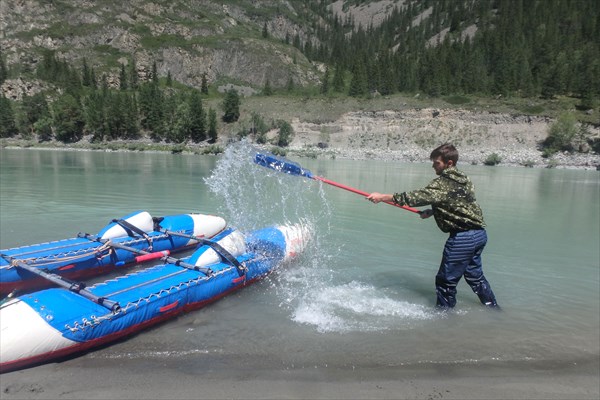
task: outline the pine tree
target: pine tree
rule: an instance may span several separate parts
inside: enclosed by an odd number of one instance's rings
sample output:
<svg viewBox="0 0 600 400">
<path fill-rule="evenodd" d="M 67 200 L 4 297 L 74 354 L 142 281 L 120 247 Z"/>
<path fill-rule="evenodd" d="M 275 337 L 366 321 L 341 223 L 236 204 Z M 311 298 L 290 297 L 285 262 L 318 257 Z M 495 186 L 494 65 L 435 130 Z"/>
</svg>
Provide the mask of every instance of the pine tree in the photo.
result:
<svg viewBox="0 0 600 400">
<path fill-rule="evenodd" d="M 37 135 L 39 142 L 50 141 L 52 138 L 52 118 L 49 116 L 41 119 L 37 121 L 34 125 L 34 130 Z"/>
<path fill-rule="evenodd" d="M 159 81 L 159 79 L 157 69 L 157 65 L 155 60 L 152 65 L 151 80 L 153 83 L 158 85 Z"/>
<path fill-rule="evenodd" d="M 135 58 L 132 58 L 131 63 L 129 67 L 129 72 L 128 76 L 130 85 L 129 85 L 131 89 L 136 90 L 139 88 L 139 78 Z"/>
<path fill-rule="evenodd" d="M 88 66 L 86 58 L 84 56 L 83 60 L 82 71 L 82 85 L 87 87 L 91 87 L 92 85 L 92 77 L 90 68 Z"/>
<path fill-rule="evenodd" d="M 104 139 L 105 131 L 105 113 L 104 96 L 98 91 L 94 91 L 84 98 L 82 102 L 83 117 L 85 125 L 85 131 L 88 133 L 93 135 L 93 141 L 98 142 L 102 141 Z"/>
<path fill-rule="evenodd" d="M 329 79 L 330 81 L 329 74 L 329 67 L 327 66 L 323 77 L 321 86 L 320 90 L 321 94 L 328 94 L 329 90 Z"/>
<path fill-rule="evenodd" d="M 23 112 L 23 121 L 26 126 L 24 128 L 30 133 L 34 133 L 34 125 L 38 120 L 50 117 L 50 110 L 44 94 L 39 92 L 31 96 L 24 96 L 21 104 Z"/>
<path fill-rule="evenodd" d="M 125 114 L 124 110 L 123 97 L 120 92 L 114 92 L 105 98 L 107 110 L 105 117 L 106 135 L 111 139 L 125 138 Z"/>
<path fill-rule="evenodd" d="M 76 98 L 69 94 L 64 94 L 55 101 L 52 106 L 53 112 L 53 125 L 55 129 L 57 141 L 59 140 L 66 143 L 75 142 L 81 139 L 83 134 L 84 121 L 82 115 L 81 107 Z"/>
<path fill-rule="evenodd" d="M 167 74 L 166 81 L 166 86 L 168 87 L 172 87 L 173 80 L 172 79 L 171 71 L 169 70 Z"/>
<path fill-rule="evenodd" d="M 265 22 L 263 26 L 262 33 L 262 37 L 266 39 L 267 37 L 268 39 L 268 32 L 267 23 Z"/>
<path fill-rule="evenodd" d="M 124 137 L 127 139 L 135 139 L 139 138 L 140 131 L 139 127 L 138 118 L 138 110 L 136 98 L 134 94 L 124 94 L 123 102 L 124 122 Z"/>
<path fill-rule="evenodd" d="M 292 76 L 290 75 L 287 82 L 286 88 L 288 92 L 292 92 L 294 90 L 295 86 L 294 80 Z"/>
<path fill-rule="evenodd" d="M 216 112 L 214 109 L 210 108 L 208 114 L 209 125 L 208 132 L 209 138 L 211 143 L 215 143 L 217 140 L 218 135 L 217 130 L 217 117 Z"/>
<path fill-rule="evenodd" d="M 208 89 L 207 74 L 205 73 L 203 73 L 201 83 L 201 93 L 204 94 L 208 94 Z"/>
<path fill-rule="evenodd" d="M 286 121 L 281 120 L 277 122 L 278 129 L 279 127 L 277 145 L 281 147 L 287 146 L 291 143 L 292 137 L 294 133 L 293 127 Z"/>
<path fill-rule="evenodd" d="M 227 92 L 222 105 L 224 110 L 223 121 L 228 123 L 237 121 L 240 115 L 240 98 L 237 91 L 232 89 Z"/>
<path fill-rule="evenodd" d="M 157 83 L 151 81 L 144 84 L 140 87 L 139 96 L 139 111 L 141 118 L 141 124 L 142 128 L 152 131 L 154 139 L 160 139 L 162 130 L 164 110 L 164 96 Z"/>
<path fill-rule="evenodd" d="M 187 102 L 182 101 L 177 104 L 174 114 L 174 123 L 171 132 L 170 141 L 177 143 L 182 143 L 186 141 L 190 137 L 192 124 L 190 108 Z"/>
<path fill-rule="evenodd" d="M 17 129 L 15 121 L 15 117 L 12 105 L 10 100 L 5 97 L 3 93 L 0 93 L 0 137 L 4 138 L 11 137 L 17 134 Z"/>
<path fill-rule="evenodd" d="M 366 70 L 363 62 L 360 58 L 356 63 L 353 73 L 352 80 L 351 80 L 348 94 L 353 97 L 361 97 L 367 95 L 368 91 L 367 82 Z"/>
<path fill-rule="evenodd" d="M 97 83 L 97 79 L 95 71 L 96 70 L 92 67 L 90 72 L 91 86 L 93 89 L 97 89 L 98 87 Z"/>
<path fill-rule="evenodd" d="M 272 90 L 269 78 L 267 78 L 263 89 L 263 95 L 267 96 L 271 96 L 273 94 L 273 90 Z"/>
<path fill-rule="evenodd" d="M 345 72 L 341 64 L 342 63 L 337 63 L 335 67 L 332 85 L 334 91 L 339 93 L 344 91 L 344 85 L 345 87 L 344 78 L 344 74 Z"/>
<path fill-rule="evenodd" d="M 1 85 L 5 82 L 8 77 L 8 71 L 1 49 L 0 50 L 0 85 Z"/>
<path fill-rule="evenodd" d="M 201 96 L 200 92 L 196 90 L 193 90 L 190 96 L 189 102 L 190 116 L 190 136 L 193 141 L 197 143 L 206 140 L 206 113 L 203 108 Z"/>
<path fill-rule="evenodd" d="M 120 71 L 119 80 L 119 84 L 120 90 L 127 90 L 128 88 L 127 75 L 124 64 L 121 64 Z"/>
</svg>

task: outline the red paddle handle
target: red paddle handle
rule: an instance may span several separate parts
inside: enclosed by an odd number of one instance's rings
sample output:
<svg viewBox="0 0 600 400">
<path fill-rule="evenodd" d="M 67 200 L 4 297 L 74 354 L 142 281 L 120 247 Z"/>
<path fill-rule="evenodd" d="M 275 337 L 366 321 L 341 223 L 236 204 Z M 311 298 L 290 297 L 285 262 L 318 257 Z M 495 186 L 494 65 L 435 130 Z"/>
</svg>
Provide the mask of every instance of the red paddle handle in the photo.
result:
<svg viewBox="0 0 600 400">
<path fill-rule="evenodd" d="M 335 182 L 323 177 L 317 176 L 313 176 L 314 179 L 339 188 L 367 197 L 371 194 L 366 192 L 365 192 L 355 188 L 342 184 Z M 396 207 L 401 208 L 414 213 L 420 214 L 421 212 L 420 210 L 410 207 L 406 206 L 402 206 L 395 203 L 386 201 L 385 203 Z"/>
</svg>

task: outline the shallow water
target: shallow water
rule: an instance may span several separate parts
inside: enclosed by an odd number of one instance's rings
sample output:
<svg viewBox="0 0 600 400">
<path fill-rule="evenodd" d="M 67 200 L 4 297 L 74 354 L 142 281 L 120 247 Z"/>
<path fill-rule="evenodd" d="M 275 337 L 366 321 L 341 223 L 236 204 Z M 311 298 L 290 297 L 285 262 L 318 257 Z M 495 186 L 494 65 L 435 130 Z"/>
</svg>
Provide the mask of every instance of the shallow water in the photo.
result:
<svg viewBox="0 0 600 400">
<path fill-rule="evenodd" d="M 600 247 L 600 175 L 595 171 L 534 169 L 459 165 L 473 179 L 488 226 L 489 243 L 484 253 L 484 270 L 504 311 L 486 311 L 464 282 L 460 282 L 456 311 L 446 314 L 435 313 L 433 283 L 445 237 L 430 220 L 384 204 L 374 205 L 354 194 L 310 180 L 273 171 L 252 163 L 253 149 L 239 143 L 220 156 L 52 151 L 0 149 L 0 248 L 71 237 L 80 232 L 96 233 L 112 219 L 143 208 L 155 216 L 188 212 L 200 212 L 223 215 L 231 226 L 247 229 L 286 222 L 304 222 L 314 230 L 313 244 L 298 262 L 287 265 L 261 282 L 206 307 L 118 343 L 82 356 L 90 361 L 101 359 L 126 359 L 143 366 L 156 361 L 174 361 L 183 368 L 207 368 L 214 370 L 260 366 L 280 369 L 326 367 L 390 366 L 413 364 L 475 364 L 484 362 L 597 360 L 600 352 Z M 420 187 L 435 177 L 429 164 L 408 164 L 365 161 L 299 159 L 301 165 L 316 174 L 367 191 L 395 192 Z"/>
</svg>

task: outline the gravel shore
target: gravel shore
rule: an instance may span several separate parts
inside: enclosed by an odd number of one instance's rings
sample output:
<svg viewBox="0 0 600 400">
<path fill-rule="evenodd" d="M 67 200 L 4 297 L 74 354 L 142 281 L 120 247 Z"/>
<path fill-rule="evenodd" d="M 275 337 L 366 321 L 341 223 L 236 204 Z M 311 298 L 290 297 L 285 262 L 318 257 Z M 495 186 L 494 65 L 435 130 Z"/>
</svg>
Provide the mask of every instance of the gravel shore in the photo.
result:
<svg viewBox="0 0 600 400">
<path fill-rule="evenodd" d="M 600 168 L 600 155 L 593 152 L 560 152 L 546 158 L 542 156 L 540 145 L 546 138 L 553 120 L 545 117 L 450 109 L 423 108 L 387 111 L 358 111 L 345 113 L 333 122 L 311 123 L 297 120 L 292 124 L 296 132 L 289 148 L 290 152 L 300 154 L 305 153 L 319 157 L 335 157 L 353 159 L 377 159 L 387 161 L 416 162 L 429 162 L 430 151 L 438 145 L 446 142 L 453 143 L 459 150 L 460 162 L 478 165 L 486 164 L 491 155 L 496 158 L 498 166 L 524 166 L 529 167 L 595 169 Z M 600 132 L 598 128 L 589 127 L 590 136 L 600 137 Z"/>
<path fill-rule="evenodd" d="M 600 155 L 593 153 L 558 153 L 550 158 L 544 158 L 539 150 L 523 148 L 519 149 L 497 149 L 489 148 L 484 150 L 480 149 L 459 148 L 460 156 L 460 162 L 475 165 L 484 165 L 490 155 L 497 154 L 500 160 L 497 166 L 518 166 L 538 168 L 562 168 L 596 170 L 600 168 Z M 374 152 L 369 150 L 351 149 L 342 149 L 314 150 L 318 157 L 330 157 L 357 160 L 375 159 L 385 161 L 412 162 L 429 162 L 430 150 L 413 145 L 403 150 L 385 150 Z M 289 152 L 301 155 L 306 152 L 306 147 L 290 147 Z"/>
</svg>

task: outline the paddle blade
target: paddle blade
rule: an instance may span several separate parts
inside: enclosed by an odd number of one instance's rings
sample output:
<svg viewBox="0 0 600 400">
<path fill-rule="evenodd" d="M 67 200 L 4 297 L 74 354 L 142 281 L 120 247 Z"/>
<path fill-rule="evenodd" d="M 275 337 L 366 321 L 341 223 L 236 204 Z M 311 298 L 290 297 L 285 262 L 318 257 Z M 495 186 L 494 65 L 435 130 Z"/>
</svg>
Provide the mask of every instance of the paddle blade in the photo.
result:
<svg viewBox="0 0 600 400">
<path fill-rule="evenodd" d="M 257 153 L 255 156 L 254 161 L 256 164 L 281 172 L 288 173 L 288 174 L 306 177 L 310 179 L 314 178 L 312 173 L 308 170 L 303 168 L 298 164 L 287 159 L 270 154 L 265 154 Z"/>
</svg>

